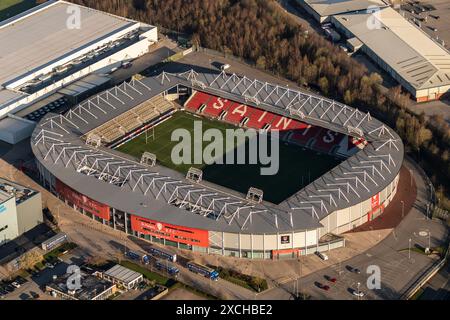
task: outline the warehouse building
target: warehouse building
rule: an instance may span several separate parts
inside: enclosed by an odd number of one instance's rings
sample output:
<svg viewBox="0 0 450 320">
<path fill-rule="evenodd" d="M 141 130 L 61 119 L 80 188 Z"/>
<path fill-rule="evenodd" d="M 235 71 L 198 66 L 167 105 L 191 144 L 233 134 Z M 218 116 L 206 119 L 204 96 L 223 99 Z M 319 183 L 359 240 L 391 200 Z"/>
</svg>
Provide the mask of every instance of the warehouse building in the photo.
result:
<svg viewBox="0 0 450 320">
<path fill-rule="evenodd" d="M 151 45 L 157 42 L 157 28 L 153 26 L 66 2 L 53 0 L 44 3 L 0 23 L 0 80 L 0 119 L 4 118 L 9 114 L 14 114 L 53 94 L 62 88 L 94 72 L 107 73 L 116 68 L 120 67 L 124 61 L 129 61 L 148 52 Z"/>
<path fill-rule="evenodd" d="M 391 7 L 380 10 L 377 14 L 364 13 L 358 13 L 340 14 L 332 17 L 332 22 L 340 32 L 346 35 L 352 48 L 359 48 L 404 87 L 419 102 L 423 102 L 438 99 L 450 90 L 450 53 L 433 40 L 421 30 L 408 21 Z"/>
<path fill-rule="evenodd" d="M 120 265 L 116 265 L 108 270 L 103 274 L 103 278 L 127 290 L 129 290 L 137 287 L 138 284 L 143 281 L 143 276 L 142 274 L 129 269 Z"/>
<path fill-rule="evenodd" d="M 4 179 L 0 179 L 0 245 L 12 240 L 18 237 L 24 233 L 32 229 L 43 222 L 41 195 L 39 192 Z"/>
<path fill-rule="evenodd" d="M 296 0 L 301 7 L 312 16 L 320 23 L 324 23 L 329 22 L 332 16 L 338 14 L 354 12 L 359 11 L 366 11 L 369 9 L 386 7 L 387 5 L 384 1 L 380 0 Z"/>
</svg>

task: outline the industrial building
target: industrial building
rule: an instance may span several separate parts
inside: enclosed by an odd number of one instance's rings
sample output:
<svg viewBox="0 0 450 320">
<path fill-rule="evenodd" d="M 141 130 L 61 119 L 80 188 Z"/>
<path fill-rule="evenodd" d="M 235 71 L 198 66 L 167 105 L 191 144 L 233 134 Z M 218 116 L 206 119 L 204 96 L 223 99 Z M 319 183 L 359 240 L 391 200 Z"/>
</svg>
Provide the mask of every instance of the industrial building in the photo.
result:
<svg viewBox="0 0 450 320">
<path fill-rule="evenodd" d="M 40 193 L 27 187 L 22 186 L 7 180 L 0 178 L 0 245 L 12 240 L 18 237 L 24 233 L 32 229 L 43 222 L 43 218 L 41 197 Z"/>
<path fill-rule="evenodd" d="M 414 97 L 417 102 L 425 102 L 439 99 L 450 90 L 450 53 L 440 44 L 435 41 L 421 29 L 406 19 L 384 1 L 380 0 L 332 0 L 328 1 L 320 0 L 296 0 L 304 9 L 320 23 L 331 23 L 341 34 L 345 35 L 346 45 L 351 53 L 361 50 L 393 78 Z M 334 31 L 328 27 L 324 29 L 327 34 Z"/>
<path fill-rule="evenodd" d="M 376 14 L 364 13 L 357 13 L 341 14 L 333 16 L 331 21 L 340 32 L 346 35 L 350 47 L 356 50 L 359 48 L 406 89 L 419 102 L 423 102 L 438 99 L 450 90 L 450 53 L 443 47 L 433 40 L 419 28 L 408 21 L 393 8 L 388 7 L 381 10 Z M 373 27 L 369 28 L 368 20 Z"/>
<path fill-rule="evenodd" d="M 360 11 L 365 11 L 376 8 L 382 8 L 387 6 L 388 4 L 381 0 L 313 0 L 296 0 L 298 4 L 316 20 L 320 23 L 325 23 L 330 21 L 331 16 L 338 14 L 345 13 Z"/>
<path fill-rule="evenodd" d="M 120 265 L 116 265 L 103 273 L 103 278 L 117 285 L 122 288 L 129 290 L 137 287 L 138 284 L 143 281 L 143 276 L 142 274 L 129 269 Z"/>
<path fill-rule="evenodd" d="M 129 61 L 148 52 L 151 45 L 157 42 L 157 28 L 153 26 L 70 3 L 63 1 L 48 1 L 0 23 L 0 100 L 0 119 L 4 118 L 9 114 L 14 114 L 53 94 L 62 88 L 82 78 L 95 72 L 106 73 L 121 66 L 124 61 Z M 22 137 L 9 137 L 6 142 L 13 143 Z"/>
<path fill-rule="evenodd" d="M 95 275 L 92 275 L 80 270 L 80 286 L 76 288 L 76 284 L 73 284 L 73 289 L 70 285 L 72 282 L 73 273 L 67 273 L 58 277 L 50 283 L 46 285 L 46 291 L 54 297 L 66 300 L 105 300 L 115 293 L 117 289 L 116 285 Z"/>
</svg>

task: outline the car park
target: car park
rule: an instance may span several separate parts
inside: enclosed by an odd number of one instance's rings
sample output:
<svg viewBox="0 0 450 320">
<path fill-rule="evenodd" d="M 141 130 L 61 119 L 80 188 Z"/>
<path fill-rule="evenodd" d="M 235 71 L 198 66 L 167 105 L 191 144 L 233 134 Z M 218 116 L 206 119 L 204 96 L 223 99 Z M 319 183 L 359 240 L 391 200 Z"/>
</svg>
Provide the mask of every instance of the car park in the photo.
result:
<svg viewBox="0 0 450 320">
<path fill-rule="evenodd" d="M 24 278 L 20 276 L 19 276 L 17 277 L 16 277 L 14 281 L 17 283 L 21 285 L 26 283 L 27 282 L 29 281 Z"/>
</svg>

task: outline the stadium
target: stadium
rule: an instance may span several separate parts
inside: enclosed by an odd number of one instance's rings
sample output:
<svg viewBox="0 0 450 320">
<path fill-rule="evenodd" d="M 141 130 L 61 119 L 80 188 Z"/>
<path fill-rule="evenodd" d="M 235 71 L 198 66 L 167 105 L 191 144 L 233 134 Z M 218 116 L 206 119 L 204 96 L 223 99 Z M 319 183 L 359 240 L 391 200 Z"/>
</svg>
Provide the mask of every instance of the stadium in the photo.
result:
<svg viewBox="0 0 450 320">
<path fill-rule="evenodd" d="M 367 113 L 316 95 L 240 75 L 190 66 L 176 73 L 164 72 L 149 78 L 136 77 L 86 100 L 63 114 L 47 114 L 39 122 L 32 135 L 31 142 L 42 184 L 70 206 L 97 221 L 133 236 L 164 245 L 198 252 L 253 259 L 274 259 L 289 258 L 344 246 L 344 238 L 340 235 L 379 216 L 395 195 L 404 153 L 403 142 L 393 130 Z M 277 132 L 280 140 L 280 170 L 276 176 L 259 176 L 260 165 L 224 165 L 216 164 L 174 165 L 170 160 L 170 150 L 174 147 L 169 134 L 176 128 L 184 128 L 192 133 L 195 120 L 201 120 L 204 128 L 215 128 L 221 131 L 231 128 L 253 129 L 270 134 Z"/>
</svg>

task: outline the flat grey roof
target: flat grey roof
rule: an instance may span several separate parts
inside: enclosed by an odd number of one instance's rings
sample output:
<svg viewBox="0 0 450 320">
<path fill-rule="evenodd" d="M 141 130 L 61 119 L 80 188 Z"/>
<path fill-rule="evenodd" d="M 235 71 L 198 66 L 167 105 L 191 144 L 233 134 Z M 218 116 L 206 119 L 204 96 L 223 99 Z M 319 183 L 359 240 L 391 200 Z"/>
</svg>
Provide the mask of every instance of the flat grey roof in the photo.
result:
<svg viewBox="0 0 450 320">
<path fill-rule="evenodd" d="M 93 199 L 117 209 L 146 218 L 176 225 L 215 231 L 250 233 L 271 233 L 314 229 L 321 226 L 319 221 L 334 211 L 352 206 L 368 199 L 382 190 L 397 176 L 403 161 L 403 143 L 394 131 L 368 114 L 332 100 L 308 93 L 233 74 L 219 73 L 210 69 L 199 68 L 175 74 L 163 73 L 157 76 L 122 84 L 93 97 L 72 109 L 64 115 L 49 114 L 41 120 L 32 135 L 32 149 L 37 159 L 56 177 L 70 187 Z M 153 97 L 178 85 L 182 85 L 298 120 L 303 122 L 346 134 L 364 137 L 369 143 L 365 148 L 316 180 L 279 205 L 275 205 L 264 201 L 260 204 L 249 203 L 242 194 L 234 193 L 220 186 L 205 182 L 194 184 L 172 170 L 158 166 L 149 168 L 121 153 L 104 147 L 94 148 L 85 144 L 81 137 L 101 124 Z M 180 207 L 173 203 L 185 203 L 186 199 L 195 206 Z M 206 217 L 212 212 L 217 214 L 217 218 Z"/>
<path fill-rule="evenodd" d="M 0 109 L 3 107 L 13 103 L 18 100 L 19 100 L 27 95 L 26 94 L 15 91 L 0 88 Z"/>
<path fill-rule="evenodd" d="M 363 10 L 367 10 L 370 6 L 383 7 L 387 6 L 387 4 L 381 0 L 304 0 L 309 6 L 321 16 L 328 16 L 343 13 L 356 11 Z"/>
<path fill-rule="evenodd" d="M 337 15 L 333 18 L 362 42 L 401 77 L 414 88 L 418 90 L 423 89 L 444 86 L 450 86 L 450 53 L 431 39 L 428 35 L 405 19 L 396 11 L 390 7 L 381 10 L 374 15 L 365 12 L 359 13 Z M 368 20 L 371 25 L 378 27 L 368 28 Z"/>
<path fill-rule="evenodd" d="M 34 8 L 19 16 L 8 20 L 0 24 L 0 85 L 6 86 L 8 82 L 39 69 L 47 64 L 60 59 L 72 52 L 75 52 L 95 42 L 108 35 L 116 32 L 129 25 L 136 23 L 129 20 L 81 6 L 76 6 L 80 9 L 81 29 L 69 29 L 66 24 L 70 14 L 68 8 L 76 5 L 62 1 L 50 1 Z"/>
<path fill-rule="evenodd" d="M 139 273 L 122 266 L 117 264 L 113 267 L 105 272 L 105 275 L 116 279 L 127 284 L 137 280 L 138 279 L 143 276 L 143 275 Z"/>
</svg>

